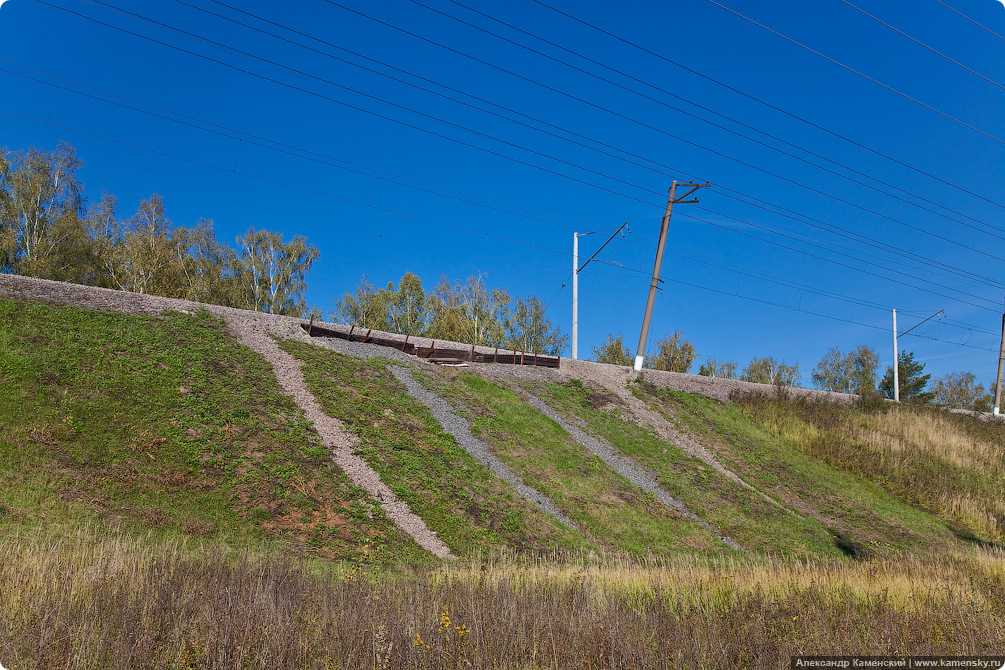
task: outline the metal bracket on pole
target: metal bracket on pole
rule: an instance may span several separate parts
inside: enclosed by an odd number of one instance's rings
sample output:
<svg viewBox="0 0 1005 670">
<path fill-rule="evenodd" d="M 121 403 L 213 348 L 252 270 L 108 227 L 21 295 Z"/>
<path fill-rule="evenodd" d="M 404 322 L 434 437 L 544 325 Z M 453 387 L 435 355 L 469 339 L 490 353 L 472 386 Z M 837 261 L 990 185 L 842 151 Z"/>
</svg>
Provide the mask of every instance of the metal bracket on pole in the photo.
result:
<svg viewBox="0 0 1005 670">
<path fill-rule="evenodd" d="M 899 362 L 898 341 L 899 337 L 906 335 L 930 320 L 940 315 L 945 316 L 944 310 L 940 310 L 934 314 L 920 322 L 908 330 L 898 334 L 897 331 L 896 308 L 893 311 L 893 338 L 894 360 L 893 366 L 894 386 L 894 400 L 899 403 L 900 399 L 899 386 Z"/>
<path fill-rule="evenodd" d="M 578 266 L 578 237 L 595 234 L 593 232 L 581 234 L 574 232 L 573 261 L 573 299 L 572 322 L 572 341 L 571 343 L 572 359 L 577 359 L 578 353 L 578 275 L 599 253 L 610 242 L 626 227 L 628 222 L 625 222 L 597 250 L 582 266 Z"/>
<path fill-rule="evenodd" d="M 673 207 L 674 203 L 689 204 L 698 202 L 697 198 L 689 200 L 683 200 L 700 188 L 712 186 L 708 182 L 701 184 L 690 183 L 679 184 L 674 180 L 670 188 L 666 210 L 662 222 L 652 280 L 650 286 L 645 313 L 634 365 L 634 369 L 638 372 L 642 369 L 651 316 L 656 293 L 659 287 L 661 266 Z M 677 198 L 676 191 L 678 185 L 691 189 Z"/>
</svg>

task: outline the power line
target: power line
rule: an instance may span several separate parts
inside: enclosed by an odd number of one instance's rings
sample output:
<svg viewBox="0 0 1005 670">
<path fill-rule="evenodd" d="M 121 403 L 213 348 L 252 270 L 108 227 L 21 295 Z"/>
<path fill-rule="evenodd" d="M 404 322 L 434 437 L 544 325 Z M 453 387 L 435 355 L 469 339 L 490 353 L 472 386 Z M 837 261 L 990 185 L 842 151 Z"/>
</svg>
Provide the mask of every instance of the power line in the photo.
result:
<svg viewBox="0 0 1005 670">
<path fill-rule="evenodd" d="M 1005 38 L 1001 35 L 961 12 L 941 0 L 934 0 L 939 4 L 960 16 L 980 28 L 1001 40 L 1005 42 Z"/>
<path fill-rule="evenodd" d="M 484 236 L 565 256 L 572 255 L 567 252 L 540 246 L 521 241 L 503 237 L 451 224 L 412 214 L 375 206 L 370 204 L 357 201 L 271 179 L 218 166 L 169 153 L 87 132 L 65 126 L 0 109 L 0 113 L 64 130 L 138 150 L 200 166 L 240 176 L 306 193 L 376 210 L 460 230 L 466 232 Z M 824 317 L 871 327 L 876 327 L 866 324 L 852 321 L 821 312 L 815 312 L 799 308 L 794 308 L 779 303 L 775 303 L 733 294 L 697 284 L 675 279 L 667 279 L 669 281 L 742 298 L 773 305 L 787 309 L 809 313 Z M 687 215 L 683 215 L 701 222 L 718 227 L 724 227 Z M 640 274 L 646 274 L 645 272 L 631 268 L 623 268 L 629 271 Z M 932 291 L 926 291 L 943 297 L 952 298 Z M 919 288 L 903 282 L 894 282 L 915 288 Z M 558 291 L 549 303 L 549 306 L 557 296 Z M 379 237 L 384 237 L 384 235 L 370 233 Z M 960 301 L 966 304 L 973 304 L 966 301 Z M 327 223 L 330 227 L 333 224 Z M 559 292 L 563 289 L 560 287 Z"/>
<path fill-rule="evenodd" d="M 82 131 L 18 114 L 5 110 L 0 110 L 2 114 L 31 121 L 139 150 L 197 165 L 280 186 L 381 211 L 419 220 L 493 238 L 512 243 L 531 247 L 563 255 L 571 255 L 565 252 L 481 232 L 411 214 L 379 207 L 329 194 L 242 172 L 238 172 L 210 164 L 125 142 Z M 663 280 L 670 282 L 719 293 L 725 295 L 830 319 L 859 325 L 885 331 L 885 327 L 881 327 L 799 307 L 795 308 L 787 305 L 727 292 L 691 282 L 671 278 Z M 951 344 L 990 351 L 992 350 L 921 335 L 916 336 Z M 640 274 L 647 273 L 633 268 L 623 268 L 628 271 Z M 552 303 L 565 285 L 564 282 L 548 304 Z M 377 237 L 385 237 L 381 234 L 369 233 Z"/>
<path fill-rule="evenodd" d="M 558 14 L 669 64 L 783 115 L 884 159 L 973 197 L 998 207 L 1005 209 L 1005 205 L 910 164 L 848 137 L 728 84 L 639 44 L 546 3 L 541 0 L 530 0 L 535 3 Z M 948 8 L 953 9 L 939 0 L 935 0 Z"/>
<path fill-rule="evenodd" d="M 1002 85 L 986 76 L 957 61 L 927 44 L 913 37 L 846 0 L 839 1 L 877 22 L 955 65 L 980 78 L 1005 92 L 1005 86 Z"/>
<path fill-rule="evenodd" d="M 865 74 L 801 43 L 724 5 L 714 0 L 707 1 L 738 17 L 775 35 L 819 57 L 914 103 L 996 142 L 1005 145 L 1005 140 L 980 129 L 911 96 L 895 88 Z"/>
<path fill-rule="evenodd" d="M 574 51 L 565 48 L 560 46 L 553 42 L 540 37 L 529 32 L 495 18 L 485 13 L 471 8 L 461 3 L 456 0 L 448 0 L 454 4 L 467 9 L 492 20 L 498 22 L 522 33 L 530 36 L 545 42 L 546 43 L 556 47 L 580 57 L 607 68 L 622 75 L 630 78 L 634 80 L 643 83 L 647 83 L 635 78 L 628 74 L 615 69 L 609 67 L 599 62 L 582 55 Z M 454 20 L 459 21 L 464 24 L 496 37 L 523 48 L 528 49 L 534 53 L 556 61 L 562 64 L 575 69 L 578 71 L 588 74 L 592 76 L 597 76 L 580 68 L 577 68 L 574 66 L 561 60 L 555 59 L 547 54 L 545 54 L 542 52 L 532 49 L 507 38 L 501 36 L 494 32 L 488 31 L 483 28 L 474 25 L 464 21 L 460 19 L 442 11 L 428 6 L 417 0 L 409 0 L 416 4 L 429 10 L 448 17 Z M 266 22 L 272 25 L 276 25 L 276 26 L 285 28 L 291 30 L 291 29 L 287 28 L 281 24 L 263 18 L 259 16 L 246 11 L 237 9 L 230 6 L 224 3 L 219 0 L 208 0 L 220 5 L 240 12 L 243 14 L 254 17 L 258 19 Z M 894 186 L 888 184 L 879 180 L 875 180 L 884 184 L 901 191 L 909 194 L 920 199 L 935 205 L 942 207 L 942 206 L 935 202 L 921 197 L 909 192 Z M 853 182 L 858 183 L 867 187 L 872 188 L 877 191 L 898 199 L 904 202 L 910 202 L 896 196 L 892 196 L 891 194 L 886 194 L 885 192 L 875 188 L 867 184 L 863 184 L 863 183 L 857 180 L 852 180 Z M 942 214 L 938 212 L 934 212 L 934 211 L 924 207 L 920 208 L 924 210 L 944 217 L 954 221 L 963 225 L 969 225 L 962 222 L 960 222 L 950 217 L 946 217 Z M 946 207 L 947 211 L 951 211 L 974 221 L 980 223 L 985 226 L 990 226 L 987 224 L 974 218 L 947 208 Z M 856 171 L 852 168 L 836 163 L 836 164 L 840 165 L 846 169 L 852 170 L 852 171 L 867 177 L 874 179 L 874 178 L 868 176 L 863 173 Z M 660 88 L 653 87 L 660 91 L 678 98 L 686 100 L 687 99 L 682 98 Z M 1005 237 L 1003 237 L 989 233 L 986 231 L 980 231 L 998 238 L 1001 239 L 1005 239 Z M 298 31 L 292 31 L 298 34 L 305 36 L 311 39 L 316 39 Z M 538 119 L 524 115 L 526 118 L 530 118 L 538 122 L 542 122 Z M 275 35 L 266 31 L 261 31 L 256 28 L 252 28 L 261 32 L 266 32 L 264 34 Z M 183 0 L 177 0 L 189 6 L 193 6 Z M 607 79 L 601 78 L 604 82 L 614 83 Z M 212 12 L 208 12 L 215 16 L 220 16 L 220 15 Z M 331 44 L 322 40 L 317 40 L 329 45 Z M 433 42 L 435 44 L 442 47 L 441 43 Z M 508 73 L 513 74 L 510 70 L 503 70 Z M 827 171 L 835 174 L 839 174 L 833 171 L 829 170 Z M 234 21 L 226 17 L 220 17 L 227 19 L 225 20 Z M 240 23 L 238 25 L 247 26 L 247 24 Z M 908 203 L 916 206 L 920 206 L 915 203 Z M 716 124 L 712 124 L 718 127 L 723 127 Z M 812 152 L 808 152 L 815 156 L 819 154 L 813 154 Z M 787 155 L 791 155 L 786 152 L 782 152 Z M 825 160 L 830 160 L 825 158 L 821 156 Z M 639 165 L 638 163 L 634 163 L 632 164 Z M 414 35 L 414 33 L 410 33 L 408 34 Z M 415 76 L 411 72 L 410 75 Z M 816 164 L 810 163 L 812 166 Z M 973 228 L 971 225 L 967 227 Z M 367 18 L 373 18 L 368 16 L 367 16 Z M 290 42 L 296 44 L 300 43 Z M 200 10 L 203 11 L 209 11 L 207 10 Z M 427 88 L 422 90 L 428 90 Z M 648 98 L 654 100 L 656 99 L 650 98 Z M 494 104 L 493 102 L 488 104 Z M 677 111 L 683 111 L 682 109 Z M 519 113 L 518 111 L 513 113 Z M 735 122 L 735 120 L 729 119 Z M 802 150 L 806 150 L 799 147 Z M 825 167 L 820 169 L 826 169 Z M 837 176 L 843 176 L 842 174 Z M 628 90 L 633 90 L 631 89 L 625 89 Z M 309 48 L 308 46 L 304 48 Z M 335 48 L 340 48 L 339 46 Z M 455 88 L 451 90 L 456 90 Z M 673 109 L 678 109 L 674 107 Z M 508 111 L 513 111 L 512 109 Z M 729 118 L 728 116 L 724 118 Z M 747 137 L 742 135 L 741 135 L 743 137 Z M 566 137 L 562 139 L 567 139 Z M 796 146 L 795 144 L 791 146 Z M 592 146 L 588 148 L 593 148 Z M 768 148 L 773 148 L 772 146 Z M 975 230 L 979 229 L 974 228 Z M 388 25 L 390 24 L 385 24 Z M 333 46 L 335 45 L 330 45 Z M 626 87 L 621 87 L 624 88 Z M 636 91 L 631 91 L 634 92 Z M 711 111 L 713 110 L 708 110 Z M 687 112 L 682 112 L 685 113 Z M 780 140 L 783 141 L 785 140 Z M 764 145 L 767 146 L 769 145 Z M 606 154 L 609 155 L 611 154 Z"/>
<path fill-rule="evenodd" d="M 1005 240 L 1005 236 L 999 235 L 995 226 L 890 183 L 739 121 L 731 117 L 695 103 L 691 100 L 617 69 L 504 21 L 454 0 L 449 2 L 568 53 L 674 98 L 680 100 L 802 152 L 921 201 L 979 224 L 985 228 L 978 228 L 943 213 L 891 193 L 790 152 L 749 136 L 629 87 L 511 39 L 416 0 L 408 0 L 414 4 L 508 43 L 656 103 L 660 105 L 783 155 L 927 212 L 931 213 L 997 239 Z M 711 149 L 695 144 L 706 151 Z"/>
<path fill-rule="evenodd" d="M 1005 259 L 981 250 L 875 211 L 848 200 L 815 188 L 722 152 L 715 150 L 696 142 L 674 134 L 579 97 L 560 90 L 538 81 L 513 72 L 420 35 L 414 32 L 376 18 L 358 10 L 347 7 L 332 0 L 325 0 L 327 3 L 400 32 L 488 66 L 605 112 L 681 142 L 685 143 L 746 167 L 773 177 L 835 201 L 858 209 L 921 233 L 1005 263 Z M 682 171 L 683 176 L 701 181 L 706 178 Z M 956 222 L 971 227 L 961 222 Z"/>
<path fill-rule="evenodd" d="M 275 80 L 271 78 L 262 76 L 215 59 L 170 45 L 114 26 L 109 26 L 118 30 L 144 38 L 179 50 L 188 53 L 199 56 L 243 72 L 299 90 L 307 92 L 352 108 L 369 113 L 374 114 L 379 117 L 416 129 L 468 146 L 526 165 L 579 182 L 584 184 L 589 185 L 642 202 L 641 200 L 586 181 L 548 169 L 538 165 L 510 157 L 491 150 L 443 135 L 430 130 L 421 128 L 408 123 L 350 105 L 316 93 Z M 725 158 L 770 175 L 793 184 L 810 190 L 821 195 L 834 199 L 841 203 L 856 207 L 864 211 L 907 227 L 940 240 L 956 245 L 979 254 L 988 256 L 996 260 L 1005 261 L 1005 259 L 995 256 L 984 251 L 961 243 L 944 236 L 929 232 L 917 226 L 914 226 L 863 207 L 852 202 L 829 194 L 823 191 L 809 187 L 800 183 L 733 157 L 723 153 L 715 151 L 701 145 L 668 133 L 659 129 L 643 123 L 642 125 L 680 140 L 694 145 L 705 150 Z M 329 3 L 379 23 L 436 45 L 440 47 L 472 59 L 513 75 L 532 82 L 568 96 L 576 100 L 609 112 L 636 123 L 641 123 L 631 118 L 585 100 L 562 92 L 536 81 L 491 64 L 464 53 L 418 35 L 412 32 L 376 19 L 356 10 L 351 9 L 330 0 L 325 1 Z M 114 9 L 121 12 L 139 19 L 150 22 L 210 43 L 257 59 L 313 78 L 354 92 L 358 92 L 325 79 L 304 73 L 302 71 L 279 64 L 273 61 L 256 56 L 235 48 L 226 46 L 214 41 L 203 38 L 183 30 L 154 21 L 133 13 L 122 10 L 99 0 L 88 0 L 89 2 Z M 589 171 L 612 180 L 621 182 L 649 192 L 656 193 L 656 192 L 624 181 L 612 176 L 603 174 L 589 168 L 566 161 L 562 161 L 553 157 L 522 146 L 511 143 L 505 142 L 503 143 L 543 156 Z M 500 141 L 485 134 L 457 124 L 443 120 L 421 112 L 414 112 L 421 115 L 479 135 Z M 407 107 L 396 103 L 392 103 L 368 94 L 362 94 L 377 100 L 410 111 L 414 111 Z M 84 17 L 105 25 L 109 25 L 86 16 Z M 48 4 L 41 0 L 37 0 L 44 4 Z"/>
<path fill-rule="evenodd" d="M 280 151 L 287 154 L 316 161 L 340 169 L 348 169 L 341 165 L 333 164 L 322 160 L 318 160 L 316 157 L 324 156 L 334 161 L 343 162 L 339 159 L 328 156 L 315 152 L 311 152 L 298 147 L 294 147 L 290 145 L 286 145 L 280 144 L 280 146 L 286 147 L 294 150 L 297 152 L 304 152 L 310 154 L 310 156 L 300 156 L 299 154 L 292 151 L 284 151 L 281 149 L 277 149 L 266 144 L 262 143 L 263 142 L 275 142 L 273 140 L 269 140 L 258 136 L 250 135 L 256 140 L 260 140 L 261 142 L 252 142 L 252 144 L 273 150 Z M 135 111 L 139 111 L 144 113 L 151 114 L 155 117 L 177 122 L 187 126 L 210 132 L 217 132 L 189 123 L 185 123 L 169 117 L 158 114 L 153 114 L 147 110 L 140 109 L 127 105 L 108 100 L 77 91 L 73 91 L 72 89 L 63 89 L 76 94 L 83 95 L 111 104 L 115 104 Z M 216 128 L 220 128 L 229 132 L 247 135 L 228 127 L 215 124 L 189 116 L 179 114 L 175 112 L 163 108 L 155 107 L 154 108 L 169 114 L 176 114 L 192 121 L 205 124 L 210 125 Z M 121 98 L 123 97 L 112 93 L 84 85 L 64 78 L 56 77 L 53 75 L 29 68 L 24 68 L 26 69 L 53 77 L 61 81 L 72 83 L 92 90 L 96 90 L 105 94 Z M 916 255 L 910 254 L 896 250 L 888 250 L 892 253 L 896 253 L 903 256 L 926 262 L 931 265 L 936 265 L 931 262 L 921 257 L 916 257 Z M 869 239 L 861 236 L 841 235 L 843 236 L 863 244 L 862 239 Z M 813 224 L 805 224 L 825 230 L 829 230 L 831 228 Z M 364 172 L 359 170 L 353 170 L 349 169 L 349 171 L 370 176 L 368 172 Z M 135 104 L 146 105 L 146 103 L 139 102 L 128 98 L 123 98 L 135 103 Z M 395 182 L 391 179 L 392 183 L 397 183 L 412 188 L 417 188 L 409 184 L 403 184 L 400 182 Z M 495 211 L 501 211 L 512 214 L 515 214 L 519 216 L 526 216 L 510 212 L 506 212 L 506 210 L 499 210 L 491 207 Z M 233 138 L 233 136 L 225 133 L 217 133 L 226 137 Z M 25 77 L 25 75 L 8 71 L 8 72 L 17 76 Z M 461 199 L 464 202 L 468 202 L 472 204 L 484 206 L 479 203 L 472 203 L 469 201 Z M 43 81 L 32 77 L 26 77 L 29 79 L 36 81 Z M 377 171 L 379 174 L 386 175 L 391 173 Z M 435 193 L 435 192 L 420 188 L 419 190 Z M 363 167 L 367 170 L 374 170 L 371 168 L 367 168 L 364 166 L 358 166 Z M 453 196 L 444 196 L 448 198 Z M 8 63 L 12 61 L 4 61 Z M 25 67 L 19 65 L 17 67 Z M 532 219 L 536 217 L 528 217 Z M 564 226 L 568 228 L 572 226 Z M 553 224 L 556 225 L 563 225 L 561 224 Z M 800 223 L 806 223 L 801 221 L 800 221 Z M 436 188 L 442 188 L 441 186 Z M 518 205 L 512 205 L 518 207 Z M 353 165 L 357 164 L 350 164 Z"/>
<path fill-rule="evenodd" d="M 48 81 L 3 68 L 1 72 L 47 85 L 64 91 L 110 104 L 172 122 L 288 155 L 313 161 L 331 167 L 389 182 L 423 192 L 545 223 L 571 229 L 576 227 L 541 218 L 510 211 L 448 194 L 454 193 L 489 202 L 549 216 L 578 222 L 601 230 L 614 228 L 567 216 L 538 210 L 524 206 L 442 186 L 370 167 L 318 152 L 273 140 L 146 103 L 16 63 L 0 57 L 1 61 L 60 81 L 117 98 L 185 119 L 191 123 L 112 100 L 53 84 Z"/>
<path fill-rule="evenodd" d="M 175 0 L 197 10 L 301 47 L 377 75 L 497 117 L 607 156 L 672 178 L 675 173 L 655 170 L 652 166 L 625 158 L 627 156 L 655 164 L 651 160 L 547 121 L 464 91 L 374 58 L 348 49 L 274 21 L 217 0 L 206 0 L 329 47 L 355 56 L 403 74 L 529 120 L 564 134 L 549 131 L 486 109 L 388 74 L 281 37 L 275 34 L 180 0 Z M 614 150 L 618 154 L 606 151 L 597 147 Z M 519 76 L 503 68 L 501 71 Z M 574 140 L 566 135 L 585 141 Z"/>
<path fill-rule="evenodd" d="M 120 28 L 115 27 L 116 29 L 121 30 L 124 32 L 125 32 L 136 35 L 136 33 L 132 33 L 131 31 L 127 31 L 123 29 L 118 29 Z M 90 17 L 83 17 L 86 18 L 90 19 Z M 952 241 L 947 239 L 947 241 L 953 242 Z M 108 4 L 106 3 L 100 3 L 103 4 Z M 192 52 L 187 52 L 190 53 L 194 53 Z M 201 55 L 199 54 L 194 54 L 197 55 Z M 212 60 L 216 60 L 214 59 L 209 59 Z M 281 83 L 285 83 L 283 82 L 278 82 Z M 300 90 L 304 90 L 302 89 L 297 89 Z M 46 4 L 48 3 L 44 3 L 42 4 Z M 109 24 L 105 24 L 103 25 L 107 25 Z M 148 38 L 146 39 L 150 39 L 152 38 Z M 156 41 L 158 40 L 154 40 L 152 41 Z M 166 46 L 170 46 L 172 45 L 168 45 Z M 181 51 L 185 51 L 187 50 L 183 50 Z M 103 22 L 98 22 L 101 23 Z M 144 36 L 139 36 L 142 37 Z M 255 73 L 250 73 L 253 74 Z M 274 81 L 276 80 L 271 80 Z M 321 96 L 324 97 L 326 96 Z M 535 166 L 538 167 L 540 166 Z M 599 187 L 602 188 L 604 187 Z M 113 25 L 112 27 L 114 27 Z M 175 30 L 177 30 L 176 28 Z M 182 32 L 184 32 L 183 30 Z M 173 46 L 172 48 L 174 48 Z M 954 288 L 953 290 L 955 290 Z"/>
<path fill-rule="evenodd" d="M 886 332 L 889 328 L 859 321 L 846 317 L 838 316 L 831 313 L 791 306 L 776 302 L 730 292 L 696 283 L 673 278 L 662 278 L 661 281 L 667 282 L 716 293 L 725 296 L 771 306 L 791 311 L 809 314 L 818 317 L 851 324 Z M 920 334 L 910 333 L 911 337 L 917 337 L 947 344 L 986 351 L 997 352 L 997 349 L 992 349 Z M 639 274 L 646 275 L 647 272 L 633 268 L 623 268 L 627 271 Z"/>
<path fill-rule="evenodd" d="M 94 18 L 42 0 L 34 0 L 39 3 L 101 25 L 166 47 L 184 53 L 216 63 L 224 67 L 360 112 L 470 148 L 529 167 L 648 205 L 652 203 L 628 194 L 489 149 L 472 143 L 331 97 L 318 92 L 251 71 L 215 58 L 110 24 Z M 164 24 L 158 24 L 176 31 L 286 70 L 377 101 L 486 138 L 504 144 L 611 179 L 650 193 L 660 193 L 597 172 L 589 168 L 555 158 L 544 153 L 504 141 L 487 134 L 377 97 L 337 83 L 213 41 Z M 92 4 L 106 5 L 120 12 L 133 15 L 138 19 L 154 23 L 159 23 L 96 0 L 84 0 Z"/>
<path fill-rule="evenodd" d="M 527 242 L 451 224 L 422 216 L 381 207 L 339 196 L 228 168 L 222 167 L 193 159 L 92 133 L 31 117 L 6 110 L 0 109 L 0 114 L 34 122 L 134 149 L 181 161 L 230 174 L 241 176 L 265 183 L 292 189 L 305 193 L 367 208 L 487 237 L 565 256 L 571 256 L 571 253 Z"/>
<path fill-rule="evenodd" d="M 681 214 L 681 216 L 701 223 L 749 237 L 814 258 L 858 272 L 873 276 L 881 279 L 926 292 L 996 313 L 998 310 L 940 293 L 923 287 L 889 278 L 874 272 L 855 267 L 805 251 L 800 250 L 745 232 L 687 214 Z M 733 217 L 724 217 L 754 228 L 763 230 L 792 240 L 810 246 L 869 265 L 882 268 L 883 266 L 831 250 L 825 247 L 807 242 L 787 235 L 781 234 Z M 911 275 L 905 275 L 943 288 L 996 305 L 996 301 L 985 298 Z"/>
<path fill-rule="evenodd" d="M 668 246 L 669 249 L 674 249 L 681 253 L 670 252 L 672 256 L 742 275 L 794 289 L 853 304 L 885 312 L 890 312 L 892 306 L 882 304 L 827 290 L 775 276 L 695 252 L 691 250 L 675 246 Z M 997 335 L 998 333 L 969 323 L 947 320 L 960 328 L 989 335 Z M 649 245 L 638 245 L 650 249 L 655 248 Z M 645 273 L 639 268 L 638 272 Z"/>
<path fill-rule="evenodd" d="M 910 259 L 922 264 L 957 275 L 971 281 L 1005 289 L 1005 284 L 943 262 L 934 260 L 881 242 L 875 239 L 826 222 L 822 220 L 768 202 L 761 199 L 726 188 L 720 187 L 720 194 L 733 200 L 779 216 L 803 225 L 822 230 L 855 242 L 863 246 L 883 251 L 896 256 Z M 721 213 L 711 210 L 707 210 L 713 213 Z M 748 217 L 765 223 L 759 219 Z M 737 194 L 731 196 L 729 192 Z"/>
</svg>

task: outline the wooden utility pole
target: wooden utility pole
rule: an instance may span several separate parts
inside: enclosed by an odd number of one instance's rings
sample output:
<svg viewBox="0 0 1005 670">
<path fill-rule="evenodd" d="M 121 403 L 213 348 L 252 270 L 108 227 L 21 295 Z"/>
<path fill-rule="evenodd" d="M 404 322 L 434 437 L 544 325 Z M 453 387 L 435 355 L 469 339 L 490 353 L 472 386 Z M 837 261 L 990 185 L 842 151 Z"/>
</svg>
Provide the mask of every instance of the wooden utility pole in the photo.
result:
<svg viewBox="0 0 1005 670">
<path fill-rule="evenodd" d="M 637 353 L 635 360 L 634 368 L 637 372 L 642 369 L 650 322 L 655 297 L 659 284 L 663 280 L 659 278 L 664 251 L 673 205 L 677 203 L 685 204 L 698 202 L 697 198 L 690 200 L 684 200 L 699 188 L 712 186 L 707 182 L 703 184 L 685 183 L 679 186 L 691 188 L 687 192 L 677 198 L 676 193 L 678 182 L 673 181 L 670 190 L 666 210 L 662 222 L 654 267 Z"/>
</svg>

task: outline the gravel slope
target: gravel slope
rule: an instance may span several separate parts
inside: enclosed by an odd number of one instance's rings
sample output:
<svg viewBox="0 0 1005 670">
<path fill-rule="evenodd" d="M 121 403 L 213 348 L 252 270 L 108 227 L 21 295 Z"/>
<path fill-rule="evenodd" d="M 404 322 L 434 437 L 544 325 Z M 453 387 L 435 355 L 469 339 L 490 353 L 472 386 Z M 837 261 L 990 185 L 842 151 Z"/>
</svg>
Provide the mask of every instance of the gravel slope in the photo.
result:
<svg viewBox="0 0 1005 670">
<path fill-rule="evenodd" d="M 597 456 L 616 472 L 635 486 L 654 495 L 660 502 L 673 508 L 694 521 L 713 534 L 729 547 L 735 549 L 743 549 L 740 545 L 720 532 L 695 514 L 663 488 L 653 475 L 633 460 L 622 455 L 607 442 L 589 435 L 578 427 L 568 422 L 548 405 L 536 397 L 520 389 L 521 394 L 528 403 L 556 423 L 589 451 Z"/>
<path fill-rule="evenodd" d="M 445 431 L 454 437 L 458 444 L 474 457 L 484 464 L 494 473 L 515 488 L 521 496 L 570 528 L 576 528 L 575 524 L 559 510 L 558 506 L 548 497 L 522 482 L 498 457 L 493 454 L 487 444 L 472 435 L 468 422 L 454 413 L 446 401 L 428 390 L 416 381 L 408 369 L 393 365 L 391 369 L 395 377 L 403 384 L 410 395 L 426 406 Z"/>
<path fill-rule="evenodd" d="M 306 386 L 300 369 L 301 363 L 278 347 L 272 335 L 286 339 L 311 340 L 300 327 L 300 319 L 160 297 L 0 274 L 0 296 L 41 302 L 139 314 L 157 315 L 167 311 L 177 311 L 192 314 L 202 308 L 224 319 L 231 335 L 269 361 L 284 392 L 291 397 L 313 423 L 322 441 L 331 451 L 333 459 L 355 485 L 363 489 L 379 503 L 385 514 L 425 549 L 439 557 L 452 558 L 449 548 L 380 480 L 379 475 L 354 453 L 359 438 L 345 431 L 342 423 L 324 413 Z"/>
<path fill-rule="evenodd" d="M 202 308 L 224 319 L 231 334 L 269 360 L 285 392 L 292 397 L 312 421 L 335 459 L 355 484 L 366 490 L 401 528 L 436 556 L 450 556 L 449 548 L 380 481 L 379 476 L 354 453 L 358 438 L 346 432 L 342 423 L 324 414 L 306 387 L 298 361 L 279 349 L 270 335 L 319 344 L 348 355 L 366 358 L 378 356 L 415 364 L 419 359 L 391 348 L 333 338 L 310 338 L 300 327 L 300 319 L 141 294 L 0 274 L 0 296 L 130 313 L 155 315 L 169 310 L 192 314 Z M 724 401 L 737 391 L 777 392 L 774 386 L 658 371 L 636 372 L 630 368 L 562 358 L 560 369 L 507 365 L 471 364 L 472 372 L 507 382 L 520 379 L 558 383 L 574 379 L 594 382 L 617 394 L 627 405 L 637 423 L 651 428 L 656 434 L 746 488 L 756 490 L 721 464 L 707 448 L 674 428 L 663 416 L 653 411 L 627 390 L 626 382 L 637 378 L 656 385 Z M 517 489 L 525 497 L 567 525 L 574 526 L 549 499 L 522 483 L 478 440 L 472 436 L 466 422 L 451 413 L 447 404 L 420 386 L 405 370 L 399 378 L 398 368 L 394 374 L 429 408 L 444 427 L 457 427 L 457 442 Z M 611 465 L 620 461 L 633 476 L 620 473 L 645 491 L 650 489 L 662 501 L 688 514 L 681 504 L 660 488 L 654 478 L 626 459 L 575 428 L 548 414 L 589 449 L 607 451 Z M 837 402 L 851 402 L 858 396 L 803 389 L 788 388 L 791 395 L 818 397 Z M 325 327 L 349 333 L 349 327 L 324 322 Z M 778 502 L 757 490 L 767 501 L 784 509 Z M 382 333 L 389 337 L 404 340 L 404 336 Z M 411 338 L 415 342 L 427 342 L 426 338 Z M 428 403 L 418 394 L 427 393 Z M 475 347 L 487 353 L 491 348 Z M 719 535 L 728 544 L 733 541 Z"/>
</svg>

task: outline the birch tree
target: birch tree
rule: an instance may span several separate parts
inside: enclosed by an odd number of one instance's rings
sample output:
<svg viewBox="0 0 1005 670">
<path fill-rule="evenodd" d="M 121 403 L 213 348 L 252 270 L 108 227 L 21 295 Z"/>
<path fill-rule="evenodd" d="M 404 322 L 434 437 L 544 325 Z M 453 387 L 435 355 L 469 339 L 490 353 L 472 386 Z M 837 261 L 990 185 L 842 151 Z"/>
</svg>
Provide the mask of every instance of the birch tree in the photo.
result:
<svg viewBox="0 0 1005 670">
<path fill-rule="evenodd" d="M 264 230 L 256 231 L 252 229 L 236 239 L 242 253 L 238 262 L 240 282 L 247 295 L 250 309 L 276 314 L 299 316 L 306 312 L 306 277 L 313 263 L 321 255 L 317 248 L 308 244 L 305 237 L 297 235 L 289 242 L 283 242 L 282 234 Z"/>
<path fill-rule="evenodd" d="M 0 206 L 0 256 L 4 264 L 3 271 L 42 277 L 50 276 L 58 268 L 57 253 L 61 245 L 81 230 L 80 217 L 84 205 L 81 186 L 75 174 L 82 164 L 76 157 L 74 148 L 62 142 L 53 153 L 45 153 L 33 148 L 22 154 L 4 155 L 0 163 L 0 183 L 4 196 Z"/>
</svg>

